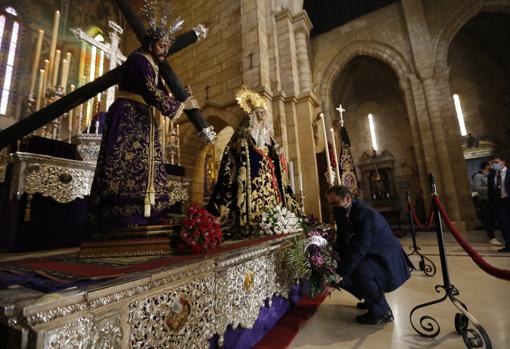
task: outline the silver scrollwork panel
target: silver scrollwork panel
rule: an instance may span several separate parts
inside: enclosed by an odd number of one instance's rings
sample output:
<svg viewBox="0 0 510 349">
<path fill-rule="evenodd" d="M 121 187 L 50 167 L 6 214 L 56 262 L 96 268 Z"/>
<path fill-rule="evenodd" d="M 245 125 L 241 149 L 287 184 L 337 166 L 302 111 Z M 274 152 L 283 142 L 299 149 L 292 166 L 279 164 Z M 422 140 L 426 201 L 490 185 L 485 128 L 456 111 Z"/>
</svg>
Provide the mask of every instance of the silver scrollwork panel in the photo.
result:
<svg viewBox="0 0 510 349">
<path fill-rule="evenodd" d="M 214 275 L 209 276 L 191 281 L 174 289 L 165 291 L 150 297 L 137 300 L 129 305 L 129 323 L 131 330 L 129 341 L 132 348 L 208 348 L 208 342 L 215 332 L 214 322 L 216 316 L 214 306 Z"/>
<path fill-rule="evenodd" d="M 87 349 L 91 348 L 98 349 L 118 349 L 121 347 L 122 331 L 119 312 L 114 312 L 101 316 L 86 315 L 78 317 L 64 326 L 48 331 L 45 337 L 44 344 L 44 349 Z"/>
</svg>

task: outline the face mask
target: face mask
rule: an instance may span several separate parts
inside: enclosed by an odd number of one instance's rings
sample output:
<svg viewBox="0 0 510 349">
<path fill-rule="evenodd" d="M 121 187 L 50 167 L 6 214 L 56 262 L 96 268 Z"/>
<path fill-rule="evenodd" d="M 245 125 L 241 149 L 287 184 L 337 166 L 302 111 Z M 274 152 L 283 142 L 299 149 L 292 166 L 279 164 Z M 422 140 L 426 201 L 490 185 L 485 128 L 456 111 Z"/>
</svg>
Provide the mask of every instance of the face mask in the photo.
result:
<svg viewBox="0 0 510 349">
<path fill-rule="evenodd" d="M 494 163 L 493 165 L 492 163 L 492 168 L 496 171 L 498 171 L 502 169 L 503 168 L 502 163 Z"/>
<path fill-rule="evenodd" d="M 345 216 L 346 212 L 346 210 L 345 208 L 341 206 L 337 206 L 332 208 L 334 216 Z"/>
</svg>

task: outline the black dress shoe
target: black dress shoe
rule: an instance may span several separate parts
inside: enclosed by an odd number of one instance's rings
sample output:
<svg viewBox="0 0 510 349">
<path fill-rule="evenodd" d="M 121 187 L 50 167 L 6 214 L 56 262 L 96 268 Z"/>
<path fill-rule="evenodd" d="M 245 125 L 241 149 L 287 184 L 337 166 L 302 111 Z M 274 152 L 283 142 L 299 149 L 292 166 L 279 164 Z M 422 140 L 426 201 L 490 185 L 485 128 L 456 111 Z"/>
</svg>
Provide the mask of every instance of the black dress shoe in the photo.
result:
<svg viewBox="0 0 510 349">
<path fill-rule="evenodd" d="M 370 312 L 368 312 L 362 315 L 357 316 L 356 318 L 356 322 L 360 324 L 369 325 L 374 325 L 383 324 L 388 322 L 392 322 L 394 318 L 392 313 L 389 309 L 386 313 L 378 317 L 374 317 Z"/>
<path fill-rule="evenodd" d="M 499 252 L 510 252 L 510 248 L 504 247 L 506 248 L 502 248 L 497 251 Z"/>
<path fill-rule="evenodd" d="M 356 308 L 359 309 L 364 310 L 368 309 L 368 304 L 364 301 L 360 302 L 359 301 L 356 305 Z"/>
</svg>

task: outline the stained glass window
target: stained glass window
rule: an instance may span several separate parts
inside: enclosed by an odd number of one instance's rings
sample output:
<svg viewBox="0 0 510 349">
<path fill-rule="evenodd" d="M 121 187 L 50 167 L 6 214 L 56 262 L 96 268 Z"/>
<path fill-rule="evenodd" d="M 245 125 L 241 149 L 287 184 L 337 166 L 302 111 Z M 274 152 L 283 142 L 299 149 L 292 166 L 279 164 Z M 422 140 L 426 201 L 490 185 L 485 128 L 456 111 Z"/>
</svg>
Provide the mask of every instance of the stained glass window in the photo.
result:
<svg viewBox="0 0 510 349">
<path fill-rule="evenodd" d="M 18 37 L 19 26 L 18 22 L 15 21 L 12 28 L 10 41 L 8 51 L 8 55 L 7 62 L 5 70 L 4 81 L 2 88 L 2 92 L 0 102 L 0 114 L 6 114 L 9 100 L 9 96 L 11 91 L 11 82 L 16 53 L 16 49 Z M 3 27 L 2 30 L 3 33 Z"/>
</svg>

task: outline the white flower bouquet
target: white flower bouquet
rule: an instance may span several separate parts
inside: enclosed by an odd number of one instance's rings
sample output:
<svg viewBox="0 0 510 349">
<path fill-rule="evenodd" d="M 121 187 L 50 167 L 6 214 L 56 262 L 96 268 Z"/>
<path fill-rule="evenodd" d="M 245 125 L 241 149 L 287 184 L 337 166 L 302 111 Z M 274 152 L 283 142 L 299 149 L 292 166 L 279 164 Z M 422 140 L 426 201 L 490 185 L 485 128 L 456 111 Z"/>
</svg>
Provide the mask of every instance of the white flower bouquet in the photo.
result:
<svg viewBox="0 0 510 349">
<path fill-rule="evenodd" d="M 279 205 L 272 208 L 263 213 L 261 222 L 260 226 L 266 235 L 274 235 L 294 233 L 302 230 L 301 218 L 300 218 L 286 208 Z"/>
</svg>

